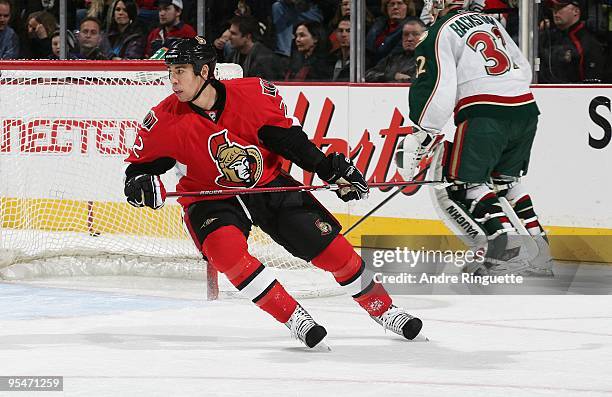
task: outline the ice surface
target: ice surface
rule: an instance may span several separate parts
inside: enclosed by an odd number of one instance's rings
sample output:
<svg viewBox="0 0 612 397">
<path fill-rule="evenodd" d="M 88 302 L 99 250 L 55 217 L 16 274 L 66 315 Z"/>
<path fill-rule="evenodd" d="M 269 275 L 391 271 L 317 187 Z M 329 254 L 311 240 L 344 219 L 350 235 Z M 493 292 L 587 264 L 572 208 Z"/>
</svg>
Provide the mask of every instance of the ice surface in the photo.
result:
<svg viewBox="0 0 612 397">
<path fill-rule="evenodd" d="M 599 295 L 531 296 L 440 295 L 396 296 L 394 302 L 422 318 L 429 342 L 406 342 L 390 332 L 386 333 L 346 296 L 301 300 L 302 305 L 327 329 L 331 352 L 308 351 L 289 336 L 288 330 L 245 300 L 233 299 L 208 302 L 198 298 L 197 285 L 185 280 L 185 289 L 193 290 L 192 298 L 148 295 L 137 287 L 100 291 L 75 290 L 80 280 L 72 278 L 71 289 L 18 283 L 0 283 L 0 375 L 64 375 L 64 391 L 43 395 L 84 396 L 468 396 L 612 396 L 612 297 Z M 18 396 L 41 395 L 23 392 Z M 170 289 L 178 289 L 176 284 L 167 284 Z M 17 394 L 0 391 L 0 396 Z"/>
</svg>

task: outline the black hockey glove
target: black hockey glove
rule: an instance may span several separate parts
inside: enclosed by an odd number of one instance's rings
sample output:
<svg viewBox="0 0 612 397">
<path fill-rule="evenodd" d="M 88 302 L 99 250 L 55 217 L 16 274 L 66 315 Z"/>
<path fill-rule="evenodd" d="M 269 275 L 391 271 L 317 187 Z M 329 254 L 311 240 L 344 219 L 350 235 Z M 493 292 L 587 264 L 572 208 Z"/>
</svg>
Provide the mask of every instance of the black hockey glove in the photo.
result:
<svg viewBox="0 0 612 397">
<path fill-rule="evenodd" d="M 142 207 L 146 206 L 156 210 L 164 206 L 166 195 L 166 191 L 160 178 L 158 175 L 143 174 L 127 178 L 125 182 L 124 193 L 127 198 L 128 203 L 135 207 Z"/>
<path fill-rule="evenodd" d="M 360 171 L 354 166 L 351 160 L 347 158 L 341 153 L 331 153 L 318 163 L 316 167 L 316 174 L 324 181 L 331 184 L 349 184 L 352 186 L 342 188 L 336 191 L 337 196 L 346 202 L 352 200 L 357 200 L 367 198 L 369 191 L 368 185 Z"/>
</svg>

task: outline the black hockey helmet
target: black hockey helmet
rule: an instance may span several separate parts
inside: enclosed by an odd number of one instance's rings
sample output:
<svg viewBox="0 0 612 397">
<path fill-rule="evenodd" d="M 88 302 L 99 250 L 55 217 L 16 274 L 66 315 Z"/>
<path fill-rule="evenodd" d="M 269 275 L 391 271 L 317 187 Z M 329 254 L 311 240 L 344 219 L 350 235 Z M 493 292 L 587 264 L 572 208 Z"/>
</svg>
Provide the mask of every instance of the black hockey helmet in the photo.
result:
<svg viewBox="0 0 612 397">
<path fill-rule="evenodd" d="M 212 45 L 207 43 L 205 39 L 199 35 L 193 38 L 175 40 L 171 45 L 165 55 L 165 65 L 182 64 L 192 64 L 195 75 L 200 75 L 203 65 L 209 65 L 209 79 L 214 78 L 214 74 L 216 63 L 216 52 Z"/>
</svg>

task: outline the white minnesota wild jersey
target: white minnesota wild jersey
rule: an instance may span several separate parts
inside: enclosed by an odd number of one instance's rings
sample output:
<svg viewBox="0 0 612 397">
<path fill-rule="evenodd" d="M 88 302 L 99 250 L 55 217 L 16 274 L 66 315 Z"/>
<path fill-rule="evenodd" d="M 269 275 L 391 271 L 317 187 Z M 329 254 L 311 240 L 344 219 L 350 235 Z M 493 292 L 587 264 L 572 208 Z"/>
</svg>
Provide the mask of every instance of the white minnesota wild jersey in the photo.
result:
<svg viewBox="0 0 612 397">
<path fill-rule="evenodd" d="M 480 116 L 504 118 L 514 118 L 540 114 L 529 86 L 532 75 L 530 65 L 506 31 L 497 20 L 489 15 L 461 10 L 452 11 L 434 23 L 416 48 L 417 77 L 410 88 L 409 97 L 410 118 L 414 123 L 427 130 L 440 131 L 454 112 L 455 125 L 468 118 Z"/>
</svg>

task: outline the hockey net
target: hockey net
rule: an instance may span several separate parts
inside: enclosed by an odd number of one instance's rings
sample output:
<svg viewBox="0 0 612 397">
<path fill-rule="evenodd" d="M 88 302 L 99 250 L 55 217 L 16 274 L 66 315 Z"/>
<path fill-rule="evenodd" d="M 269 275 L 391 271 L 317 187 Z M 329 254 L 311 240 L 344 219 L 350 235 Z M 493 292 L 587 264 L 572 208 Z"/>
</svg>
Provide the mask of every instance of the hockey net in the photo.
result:
<svg viewBox="0 0 612 397">
<path fill-rule="evenodd" d="M 67 280 L 64 284 L 91 283 L 90 278 L 104 279 L 136 276 L 168 280 L 193 280 L 203 290 L 207 285 L 209 299 L 216 299 L 217 274 L 212 268 L 208 268 L 183 227 L 180 207 L 172 200 L 162 210 L 136 209 L 126 203 L 123 194 L 124 159 L 133 142 L 139 124 L 150 108 L 171 93 L 165 69 L 160 62 L 50 62 L 3 62 L 0 80 L 0 280 Z M 335 294 L 338 290 L 329 275 L 292 256 L 255 227 L 249 239 L 250 252 L 268 266 L 277 269 L 279 278 L 292 293 L 303 297 Z M 218 79 L 241 77 L 242 71 L 239 65 L 221 64 L 217 69 Z M 232 295 L 233 287 L 220 275 L 219 280 L 221 296 Z M 164 183 L 171 190 L 177 180 L 171 170 L 163 176 Z M 156 289 L 170 282 L 154 284 Z"/>
</svg>

